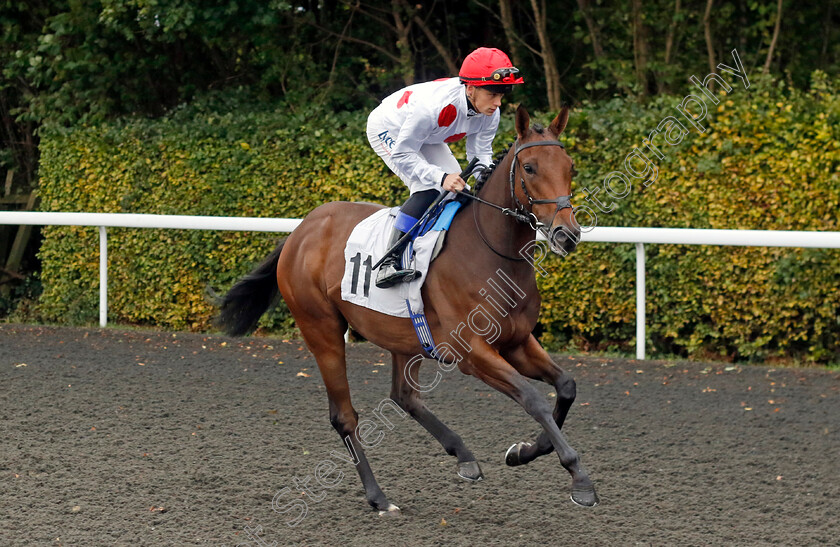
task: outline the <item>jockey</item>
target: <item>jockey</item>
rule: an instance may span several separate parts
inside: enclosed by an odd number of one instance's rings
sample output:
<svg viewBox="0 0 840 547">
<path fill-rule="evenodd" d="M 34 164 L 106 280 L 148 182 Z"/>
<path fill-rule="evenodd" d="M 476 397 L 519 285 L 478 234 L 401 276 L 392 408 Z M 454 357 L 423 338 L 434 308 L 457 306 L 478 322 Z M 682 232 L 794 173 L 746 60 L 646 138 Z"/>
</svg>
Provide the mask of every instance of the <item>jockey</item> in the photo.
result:
<svg viewBox="0 0 840 547">
<path fill-rule="evenodd" d="M 481 47 L 469 54 L 461 66 L 459 76 L 409 86 L 387 97 L 367 118 L 367 135 L 371 146 L 387 165 L 409 188 L 410 196 L 398 213 L 389 244 L 389 248 L 411 229 L 433 201 L 444 191 L 458 192 L 465 187 L 465 181 L 460 177 L 461 167 L 447 145 L 466 137 L 467 161 L 478 158 L 479 164 L 489 167 L 492 156 L 492 144 L 499 122 L 501 97 L 523 81 L 505 53 L 497 49 Z M 420 274 L 417 270 L 402 268 L 400 258 L 407 241 L 385 259 L 379 269 L 376 281 L 377 287 L 384 288 L 416 279 Z"/>
</svg>

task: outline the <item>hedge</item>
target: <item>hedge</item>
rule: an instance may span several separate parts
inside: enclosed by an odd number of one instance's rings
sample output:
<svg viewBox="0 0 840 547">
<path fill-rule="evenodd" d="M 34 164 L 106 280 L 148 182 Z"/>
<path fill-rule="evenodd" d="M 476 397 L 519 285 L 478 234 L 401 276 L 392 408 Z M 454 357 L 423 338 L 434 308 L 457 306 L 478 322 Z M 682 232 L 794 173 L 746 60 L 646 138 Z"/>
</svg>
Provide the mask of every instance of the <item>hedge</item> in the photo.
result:
<svg viewBox="0 0 840 547">
<path fill-rule="evenodd" d="M 365 112 L 335 113 L 290 106 L 242 106 L 228 110 L 188 105 L 159 120 L 127 119 L 106 125 L 49 131 L 42 136 L 41 185 L 42 210 L 235 216 L 300 217 L 327 200 L 352 200 L 397 204 L 407 195 L 403 186 L 371 151 L 364 135 Z M 719 105 L 709 107 L 702 134 L 675 112 L 683 96 L 661 96 L 647 103 L 619 99 L 574 109 L 564 140 L 578 171 L 575 205 L 590 204 L 583 198 L 601 186 L 599 198 L 607 196 L 602 181 L 610 172 L 625 170 L 624 159 L 637 147 L 658 166 L 658 178 L 647 186 L 628 175 L 633 188 L 611 213 L 597 212 L 598 225 L 783 230 L 838 230 L 840 191 L 840 95 L 826 75 L 816 72 L 810 90 L 803 92 L 769 80 L 752 81 L 748 90 L 734 77 L 730 93 L 718 92 Z M 840 253 L 834 250 L 660 245 L 647 245 L 647 281 L 648 346 L 651 353 L 722 359 L 838 361 L 840 350 Z M 111 321 L 176 329 L 209 330 L 214 310 L 204 293 L 207 285 L 225 289 L 271 250 L 278 235 L 228 232 L 109 229 L 109 312 Z M 629 351 L 635 342 L 635 250 L 632 244 L 583 243 L 570 257 L 549 259 L 547 277 L 539 279 L 543 296 L 542 339 L 549 347 Z M 98 246 L 96 229 L 53 227 L 45 229 L 41 252 L 43 292 L 37 308 L 41 320 L 86 323 L 96 320 Z M 678 117 L 689 131 L 680 143 L 670 147 L 659 134 L 653 141 L 666 159 L 656 158 L 642 140 L 668 115 Z M 293 323 L 283 305 L 261 323 L 268 328 L 289 328 Z M 512 114 L 507 111 L 495 146 L 498 150 L 513 139 Z M 532 115 L 547 124 L 551 115 Z M 610 189 L 615 195 L 622 187 L 614 181 Z M 686 93 L 700 93 L 687 85 Z"/>
</svg>

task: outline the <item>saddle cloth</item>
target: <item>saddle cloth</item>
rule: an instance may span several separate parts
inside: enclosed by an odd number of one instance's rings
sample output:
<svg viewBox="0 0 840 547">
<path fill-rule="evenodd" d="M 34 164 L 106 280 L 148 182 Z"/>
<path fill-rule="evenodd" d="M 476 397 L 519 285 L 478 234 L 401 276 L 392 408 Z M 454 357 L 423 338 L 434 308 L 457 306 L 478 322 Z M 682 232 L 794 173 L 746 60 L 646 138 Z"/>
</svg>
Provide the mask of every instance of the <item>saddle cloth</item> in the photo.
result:
<svg viewBox="0 0 840 547">
<path fill-rule="evenodd" d="M 410 318 L 412 312 L 417 315 L 424 310 L 421 294 L 421 288 L 426 278 L 430 264 L 439 249 L 446 230 L 461 203 L 452 201 L 447 204 L 437 221 L 428 227 L 407 246 L 402 257 L 404 266 L 413 268 L 423 273 L 419 278 L 407 283 L 400 283 L 384 290 L 375 286 L 376 271 L 371 268 L 387 251 L 391 232 L 399 208 L 395 207 L 378 211 L 360 222 L 354 229 L 347 241 L 344 252 L 345 269 L 341 285 L 341 296 L 343 300 L 395 317 Z"/>
</svg>

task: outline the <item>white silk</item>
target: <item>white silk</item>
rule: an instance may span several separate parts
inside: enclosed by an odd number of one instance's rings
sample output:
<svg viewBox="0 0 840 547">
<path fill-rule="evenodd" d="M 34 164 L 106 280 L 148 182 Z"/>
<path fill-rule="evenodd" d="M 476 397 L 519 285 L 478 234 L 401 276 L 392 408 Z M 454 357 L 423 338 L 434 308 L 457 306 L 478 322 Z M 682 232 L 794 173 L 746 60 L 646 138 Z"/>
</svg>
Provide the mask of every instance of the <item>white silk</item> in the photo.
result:
<svg viewBox="0 0 840 547">
<path fill-rule="evenodd" d="M 489 165 L 492 159 L 492 142 L 498 127 L 500 114 L 498 109 L 490 117 L 482 114 L 469 115 L 465 87 L 456 77 L 443 80 L 423 83 L 409 86 L 385 98 L 379 106 L 368 116 L 367 129 L 368 140 L 375 151 L 386 163 L 409 187 L 412 193 L 433 188 L 439 189 L 445 174 L 460 173 L 461 169 L 446 143 L 466 138 L 467 162 L 476 156 L 482 164 Z"/>
</svg>

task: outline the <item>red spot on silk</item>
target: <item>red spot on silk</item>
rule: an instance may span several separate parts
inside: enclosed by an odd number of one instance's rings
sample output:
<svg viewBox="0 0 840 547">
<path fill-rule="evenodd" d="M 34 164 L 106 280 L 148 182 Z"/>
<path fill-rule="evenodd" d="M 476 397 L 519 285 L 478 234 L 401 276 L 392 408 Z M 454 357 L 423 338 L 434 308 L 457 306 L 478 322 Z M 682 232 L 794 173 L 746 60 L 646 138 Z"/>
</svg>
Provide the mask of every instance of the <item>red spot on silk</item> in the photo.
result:
<svg viewBox="0 0 840 547">
<path fill-rule="evenodd" d="M 455 120 L 457 116 L 457 109 L 453 104 L 449 104 L 441 110 L 438 119 L 438 125 L 441 127 L 447 127 L 451 125 Z"/>
<path fill-rule="evenodd" d="M 465 137 L 466 133 L 458 133 L 449 137 L 444 140 L 445 143 L 451 143 L 459 141 Z"/>
<path fill-rule="evenodd" d="M 410 91 L 406 91 L 402 96 L 397 103 L 397 107 L 398 109 L 405 105 L 408 102 L 410 95 L 414 92 Z"/>
</svg>

